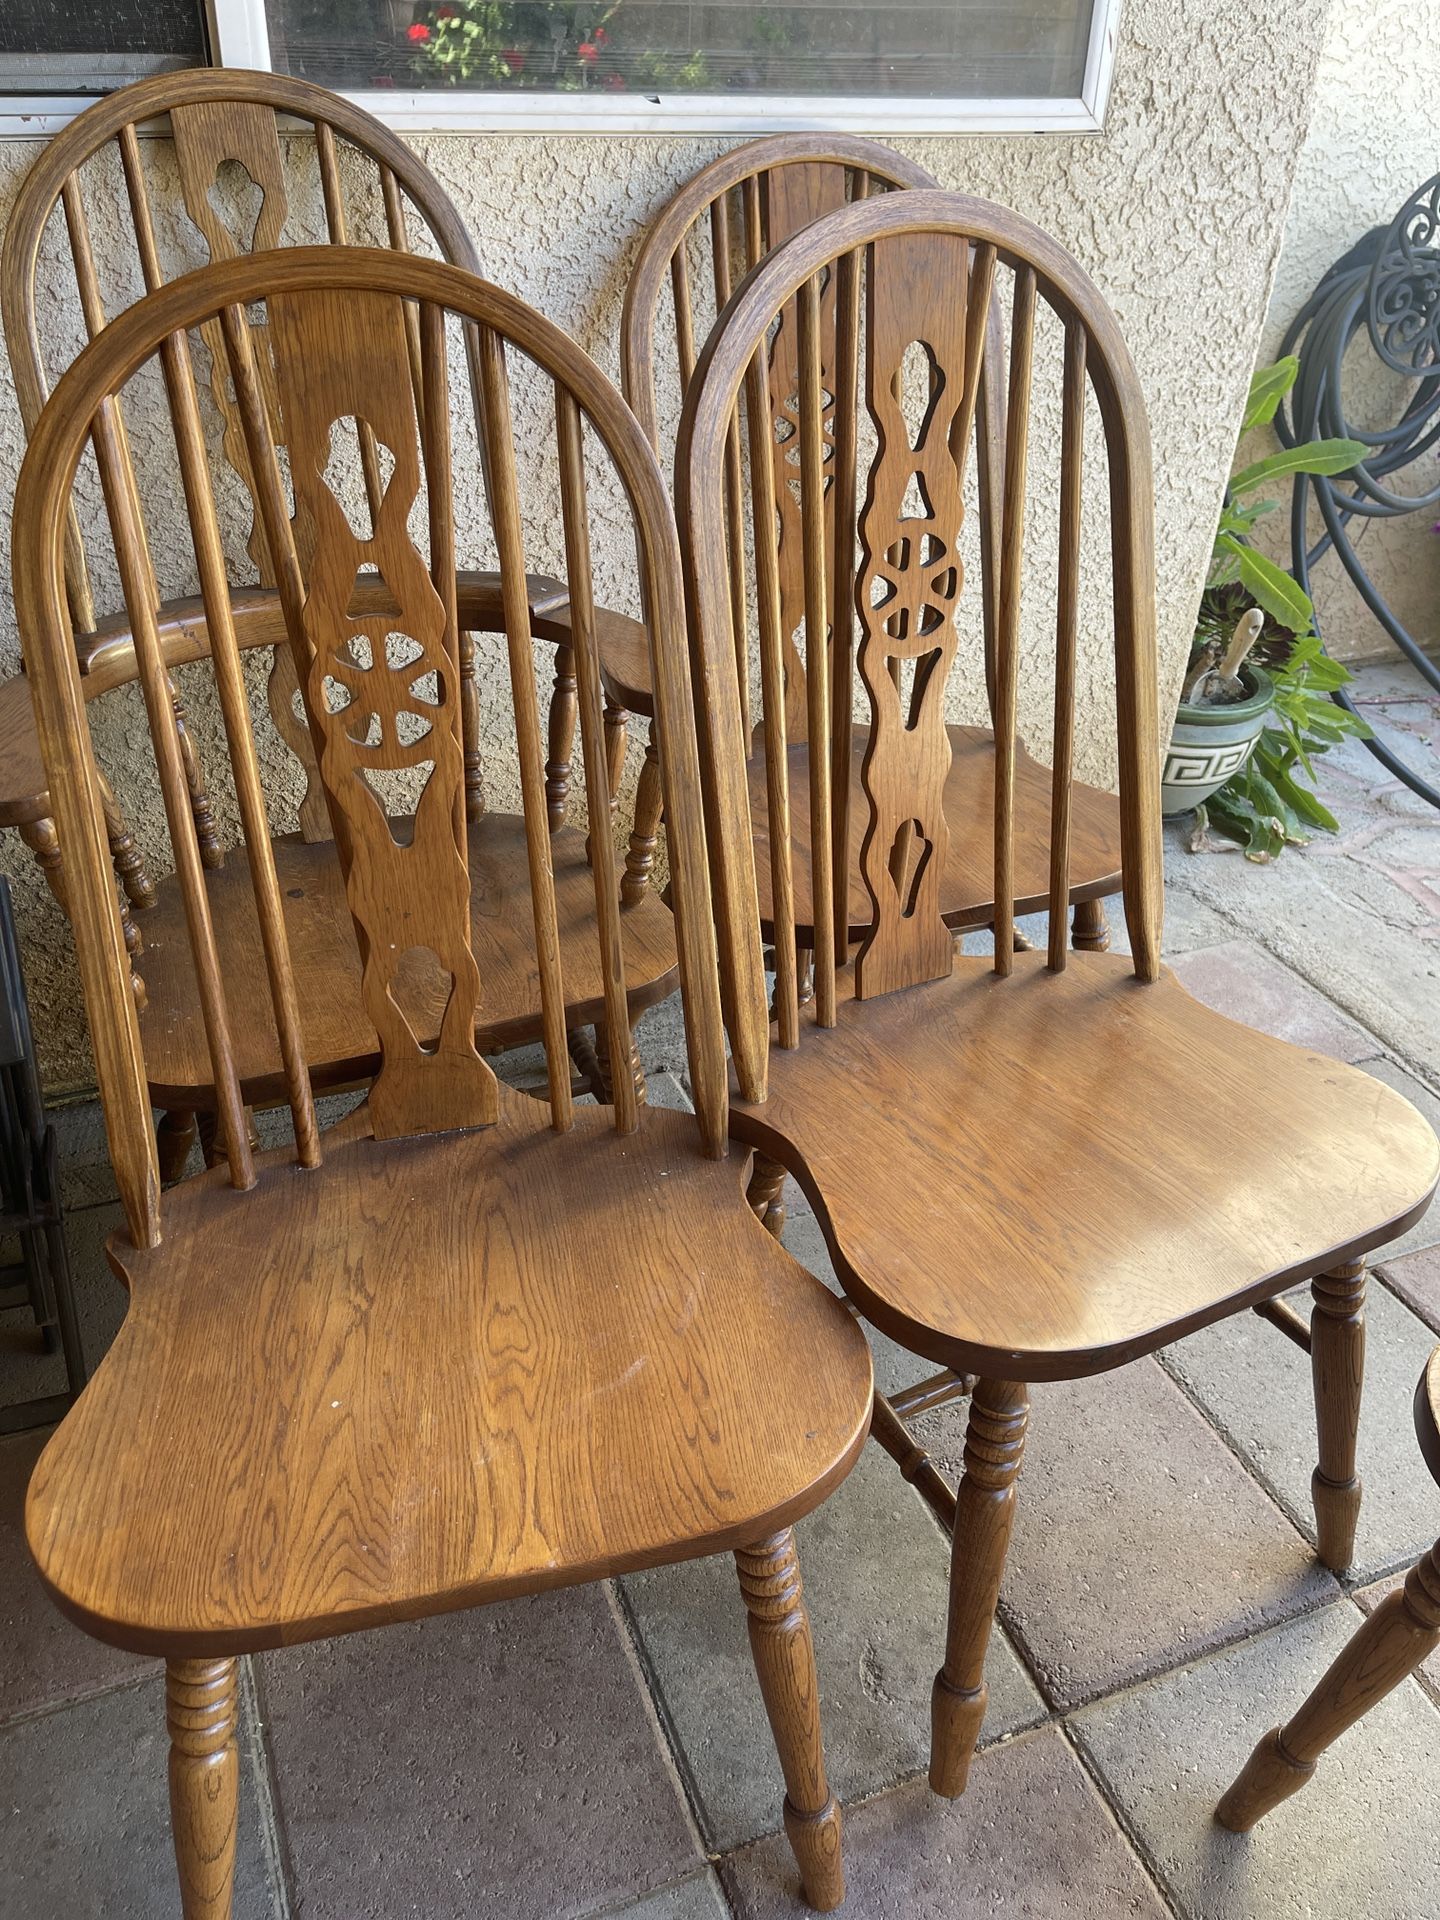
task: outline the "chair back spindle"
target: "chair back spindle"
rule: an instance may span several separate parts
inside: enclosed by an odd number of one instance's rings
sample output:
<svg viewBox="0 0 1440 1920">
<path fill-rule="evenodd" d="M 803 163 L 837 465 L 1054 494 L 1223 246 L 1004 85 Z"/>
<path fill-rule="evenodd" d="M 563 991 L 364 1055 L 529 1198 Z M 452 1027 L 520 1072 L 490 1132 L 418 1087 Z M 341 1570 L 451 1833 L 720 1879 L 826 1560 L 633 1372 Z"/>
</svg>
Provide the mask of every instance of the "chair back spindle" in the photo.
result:
<svg viewBox="0 0 1440 1920">
<path fill-rule="evenodd" d="M 1062 435 L 1060 461 L 1059 562 L 1056 620 L 1055 706 L 1053 727 L 1048 962 L 1054 971 L 1064 970 L 1068 956 L 1067 925 L 1071 789 L 1074 765 L 1075 685 L 1079 605 L 1086 336 L 1082 327 L 1072 318 L 1066 322 L 1062 390 Z"/>
<path fill-rule="evenodd" d="M 1034 270 L 1024 261 L 1015 270 L 1009 389 L 1006 418 L 998 647 L 994 664 L 994 723 L 996 746 L 994 830 L 994 971 L 1003 976 L 1012 972 L 1014 944 L 1014 787 L 1020 623 L 1024 581 L 1024 549 L 1036 288 Z"/>
<path fill-rule="evenodd" d="M 828 580 L 827 569 L 827 426 L 823 385 L 824 325 L 817 277 L 806 280 L 797 297 L 800 467 L 801 475 L 801 563 L 805 632 L 814 639 L 808 646 L 804 682 L 807 705 L 810 828 L 814 935 L 814 988 L 817 1022 L 832 1027 L 835 1016 L 835 939 L 830 815 L 831 799 Z"/>
</svg>

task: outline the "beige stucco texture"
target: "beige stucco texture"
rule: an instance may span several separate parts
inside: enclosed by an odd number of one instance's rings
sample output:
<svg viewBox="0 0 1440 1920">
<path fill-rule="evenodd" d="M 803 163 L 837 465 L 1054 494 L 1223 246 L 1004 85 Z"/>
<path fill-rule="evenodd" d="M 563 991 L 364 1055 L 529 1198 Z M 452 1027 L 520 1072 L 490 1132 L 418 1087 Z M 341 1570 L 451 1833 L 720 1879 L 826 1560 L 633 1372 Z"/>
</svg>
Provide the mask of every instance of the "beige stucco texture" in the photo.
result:
<svg viewBox="0 0 1440 1920">
<path fill-rule="evenodd" d="M 1071 249 L 1116 309 L 1149 404 L 1154 439 L 1161 702 L 1168 713 L 1178 686 L 1241 404 L 1260 338 L 1325 29 L 1327 0 L 1127 0 L 1121 10 L 1113 90 L 1103 134 L 906 139 L 903 106 L 879 133 L 931 169 L 943 184 L 992 199 L 1027 215 Z M 670 193 L 726 143 L 692 138 L 444 135 L 415 140 L 470 225 L 489 273 L 567 328 L 611 375 L 618 375 L 617 331 L 627 275 L 644 228 Z M 82 1087 L 91 1079 L 68 932 L 28 853 L 8 834 L 0 858 L 13 878 L 45 1072 L 52 1091 Z M 1042 330 L 1032 429 L 1033 501 L 1029 524 L 1034 587 L 1027 586 L 1020 724 L 1035 752 L 1047 758 L 1053 637 L 1053 489 L 1058 433 L 1058 355 L 1052 330 Z M 1103 579 L 1104 485 L 1090 485 L 1086 525 L 1090 562 L 1081 642 L 1079 768 L 1107 780 L 1113 765 L 1112 635 Z M 125 695 L 97 714 L 96 739 L 149 848 L 161 846 L 161 829 L 138 709 Z M 617 501 L 597 474 L 596 584 L 611 603 L 633 607 L 632 547 Z M 538 453 L 523 466 L 534 565 L 561 568 L 552 469 Z M 503 802 L 514 788 L 506 694 L 497 654 L 487 700 L 486 729 L 492 799 Z M 457 458 L 460 553 L 477 563 L 490 551 L 477 462 Z M 73 290 L 57 264 L 45 267 L 45 336 L 59 365 L 78 337 Z M 0 534 L 0 572 L 8 578 L 8 504 L 23 446 L 13 391 L 0 380 L 0 466 L 7 508 Z M 952 710 L 978 717 L 983 710 L 973 589 L 965 615 Z M 0 145 L 0 218 L 38 147 L 22 141 Z M 222 758 L 203 686 L 190 691 L 198 738 L 213 765 Z M 121 232 L 118 205 L 91 210 L 102 264 Z M 0 598 L 0 668 L 18 664 L 17 640 L 8 595 Z M 518 381 L 520 418 L 539 420 L 538 395 Z M 161 239 L 183 261 L 183 220 L 174 220 Z M 161 490 L 151 525 L 180 510 Z M 626 778 L 633 785 L 641 754 L 636 728 Z M 1098 481 L 1098 420 L 1089 436 Z M 101 563 L 101 594 L 115 592 Z"/>
</svg>

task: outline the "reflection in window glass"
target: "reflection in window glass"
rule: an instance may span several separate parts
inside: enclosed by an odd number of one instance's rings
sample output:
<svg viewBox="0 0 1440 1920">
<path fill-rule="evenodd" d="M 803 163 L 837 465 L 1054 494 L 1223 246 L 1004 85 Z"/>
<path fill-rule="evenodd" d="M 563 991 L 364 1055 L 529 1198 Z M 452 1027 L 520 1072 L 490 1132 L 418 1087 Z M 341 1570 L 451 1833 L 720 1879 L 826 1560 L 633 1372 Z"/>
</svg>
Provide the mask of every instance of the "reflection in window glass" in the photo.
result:
<svg viewBox="0 0 1440 1920">
<path fill-rule="evenodd" d="M 61 7 L 52 0 L 0 0 L 0 93 L 99 93 L 167 68 L 203 64 L 207 58 L 203 0 L 69 0 Z M 343 0 L 333 10 L 343 11 Z"/>
<path fill-rule="evenodd" d="M 869 0 L 868 4 L 831 4 L 824 0 L 601 0 L 597 5 L 566 0 L 266 0 L 274 66 L 337 88 L 453 88 L 499 92 L 674 93 L 864 96 L 891 95 L 921 99 L 1073 99 L 1081 94 L 1094 0 Z"/>
</svg>

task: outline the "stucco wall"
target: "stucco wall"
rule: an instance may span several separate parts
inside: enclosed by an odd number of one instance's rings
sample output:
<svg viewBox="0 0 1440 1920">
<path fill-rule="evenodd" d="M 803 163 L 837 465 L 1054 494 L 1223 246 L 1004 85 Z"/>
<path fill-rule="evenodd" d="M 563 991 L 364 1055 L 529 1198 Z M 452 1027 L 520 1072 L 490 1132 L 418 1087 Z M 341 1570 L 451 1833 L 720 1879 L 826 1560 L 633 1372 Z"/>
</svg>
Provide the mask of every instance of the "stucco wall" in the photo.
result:
<svg viewBox="0 0 1440 1920">
<path fill-rule="evenodd" d="M 1274 359 L 1287 327 L 1331 264 L 1373 227 L 1387 225 L 1411 192 L 1440 168 L 1440 115 L 1437 111 L 1436 47 L 1440 47 L 1440 0 L 1334 0 L 1316 85 L 1309 132 L 1300 154 L 1284 241 L 1263 337 L 1262 354 Z M 1421 513 L 1398 520 L 1351 523 L 1356 552 L 1409 631 L 1427 647 L 1440 648 L 1440 539 L 1432 532 L 1434 514 Z M 1316 604 L 1328 644 L 1343 658 L 1357 659 L 1394 652 L 1333 557 L 1318 567 L 1314 579 Z M 1380 370 L 1362 336 L 1347 357 L 1345 394 L 1350 420 L 1363 429 L 1391 422 L 1414 386 Z M 1422 467 L 1391 482 L 1401 492 L 1429 491 L 1439 478 L 1432 453 Z M 1279 514 L 1267 542 L 1288 565 L 1288 528 Z"/>
<path fill-rule="evenodd" d="M 1126 0 L 1108 122 L 1099 138 L 1024 137 L 904 140 L 897 128 L 884 130 L 942 181 L 1017 208 L 1059 237 L 1095 276 L 1119 315 L 1151 407 L 1155 449 L 1162 706 L 1168 711 L 1179 682 L 1240 406 L 1265 311 L 1324 30 L 1325 0 Z M 617 372 L 616 337 L 626 275 L 643 227 L 670 192 L 723 143 L 680 138 L 472 138 L 447 134 L 416 142 L 476 233 L 489 272 L 567 326 L 610 372 Z M 0 857 L 14 877 L 39 1035 L 49 1084 L 56 1090 L 85 1083 L 89 1073 L 66 929 L 24 850 L 8 835 Z M 1082 634 L 1081 770 L 1103 778 L 1112 764 L 1107 627 L 1102 605 Z M 1022 725 L 1044 751 L 1044 622 L 1029 640 L 1035 663 L 1022 692 Z M 12 392 L 0 385 L 0 472 L 11 487 L 22 443 Z M 20 141 L 0 146 L 0 215 L 36 149 Z M 143 783 L 132 718 L 107 722 L 104 746 Z M 1043 394 L 1036 410 L 1036 463 L 1054 455 L 1053 414 Z M 8 603 L 0 607 L 0 666 L 14 665 L 15 639 Z M 616 559 L 613 592 L 624 594 L 624 563 Z M 974 682 L 956 710 L 975 708 Z"/>
</svg>

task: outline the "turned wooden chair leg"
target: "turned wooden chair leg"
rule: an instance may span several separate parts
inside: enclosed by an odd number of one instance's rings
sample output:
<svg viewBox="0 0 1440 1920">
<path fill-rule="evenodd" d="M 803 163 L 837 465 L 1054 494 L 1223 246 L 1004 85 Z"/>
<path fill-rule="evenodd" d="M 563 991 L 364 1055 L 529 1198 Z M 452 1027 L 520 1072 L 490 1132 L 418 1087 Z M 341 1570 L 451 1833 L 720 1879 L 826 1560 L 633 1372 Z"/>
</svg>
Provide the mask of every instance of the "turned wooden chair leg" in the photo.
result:
<svg viewBox="0 0 1440 1920">
<path fill-rule="evenodd" d="M 1216 1821 L 1233 1831 L 1245 1832 L 1309 1780 L 1323 1751 L 1419 1666 L 1440 1644 L 1440 1547 L 1439 1543 L 1412 1568 L 1401 1590 L 1388 1596 L 1358 1630 L 1292 1719 L 1265 1736 L 1216 1808 Z"/>
<path fill-rule="evenodd" d="M 221 1164 L 225 1157 L 225 1146 L 219 1132 L 219 1118 L 216 1109 L 205 1109 L 197 1112 L 196 1123 L 205 1167 L 209 1169 Z M 253 1109 L 247 1106 L 243 1110 L 248 1139 L 252 1149 L 258 1150 L 261 1144 L 254 1122 Z"/>
<path fill-rule="evenodd" d="M 786 1217 L 782 1196 L 787 1174 L 782 1164 L 757 1152 L 754 1156 L 750 1178 L 746 1192 L 747 1202 L 769 1232 L 778 1239 L 781 1235 Z"/>
<path fill-rule="evenodd" d="M 1024 1384 L 981 1379 L 974 1389 L 964 1451 L 963 1473 L 956 1499 L 945 1660 L 932 1689 L 932 1739 L 929 1777 L 932 1790 L 952 1799 L 963 1792 L 989 1697 L 983 1671 L 1013 1522 L 1016 1480 L 1023 1452 L 1030 1405 Z"/>
<path fill-rule="evenodd" d="M 128 901 L 133 907 L 143 910 L 155 905 L 156 891 L 109 780 L 97 770 L 97 779 L 112 860 Z"/>
<path fill-rule="evenodd" d="M 802 1008 L 810 1004 L 814 997 L 813 949 L 808 946 L 797 946 L 796 959 L 797 985 L 797 1005 Z"/>
<path fill-rule="evenodd" d="M 163 1112 L 156 1131 L 157 1156 L 161 1181 L 167 1183 L 181 1178 L 197 1135 L 197 1116 L 193 1110 L 171 1110 Z"/>
<path fill-rule="evenodd" d="M 624 769 L 628 740 L 628 711 L 615 704 L 607 694 L 604 702 L 603 722 L 607 775 L 610 795 L 610 811 L 613 817 L 618 808 L 619 791 Z"/>
<path fill-rule="evenodd" d="M 1110 936 L 1103 901 L 1096 899 L 1076 903 L 1073 909 L 1071 943 L 1075 951 L 1104 952 L 1110 949 Z"/>
<path fill-rule="evenodd" d="M 573 650 L 562 646 L 556 649 L 553 691 L 548 716 L 547 760 L 545 775 L 548 822 L 553 833 L 564 825 L 571 781 L 573 742 L 577 713 L 577 684 Z"/>
<path fill-rule="evenodd" d="M 34 820 L 19 822 L 18 831 L 23 842 L 33 855 L 44 876 L 52 895 L 68 918 L 68 909 L 64 881 L 62 857 L 54 821 L 47 817 L 42 817 Z"/>
<path fill-rule="evenodd" d="M 462 631 L 459 637 L 460 686 L 466 821 L 472 824 L 484 818 L 485 806 L 482 754 L 480 746 L 481 710 L 477 657 L 473 633 Z"/>
<path fill-rule="evenodd" d="M 167 1663 L 166 1706 L 170 1740 L 169 1783 L 173 1835 L 184 1920 L 231 1920 L 238 1805 L 237 1694 L 236 1661 L 226 1661 L 172 1660 Z"/>
<path fill-rule="evenodd" d="M 1365 1353 L 1364 1307 L 1366 1272 L 1364 1261 L 1352 1261 L 1312 1282 L 1311 1355 L 1318 1441 L 1318 1463 L 1312 1478 L 1312 1498 L 1316 1517 L 1318 1555 L 1330 1570 L 1340 1573 L 1351 1564 L 1362 1491 L 1356 1471 L 1356 1453 Z"/>
<path fill-rule="evenodd" d="M 43 817 L 19 823 L 18 830 L 22 841 L 32 852 L 58 905 L 68 918 L 68 911 L 62 855 L 53 819 Z M 141 939 L 130 912 L 131 895 L 122 888 L 118 897 L 121 923 L 127 951 L 132 960 L 141 952 Z M 132 964 L 131 983 L 137 1007 L 143 1009 L 147 1000 L 144 980 Z"/>
<path fill-rule="evenodd" d="M 605 1021 L 596 1021 L 594 1032 L 594 1054 L 598 1079 L 596 1096 L 602 1104 L 611 1105 L 614 1101 L 614 1082 L 608 1032 Z M 647 1105 L 647 1088 L 645 1074 L 636 1039 L 632 1033 L 627 1064 L 635 1088 L 638 1105 Z"/>
<path fill-rule="evenodd" d="M 653 865 L 663 807 L 663 798 L 659 763 L 652 722 L 636 794 L 635 810 L 621 885 L 622 904 L 633 906 L 644 897 Z"/>
<path fill-rule="evenodd" d="M 571 1060 L 586 1092 L 600 1100 L 601 1075 L 593 1030 L 587 1027 L 567 1030 L 567 1045 Z"/>
<path fill-rule="evenodd" d="M 736 1550 L 735 1559 L 747 1612 L 752 1655 L 785 1779 L 784 1826 L 799 1867 L 805 1899 L 818 1911 L 831 1911 L 845 1898 L 841 1845 L 841 1815 L 826 1778 L 819 1708 L 818 1680 L 793 1531 L 786 1529 L 752 1546 Z"/>
</svg>

